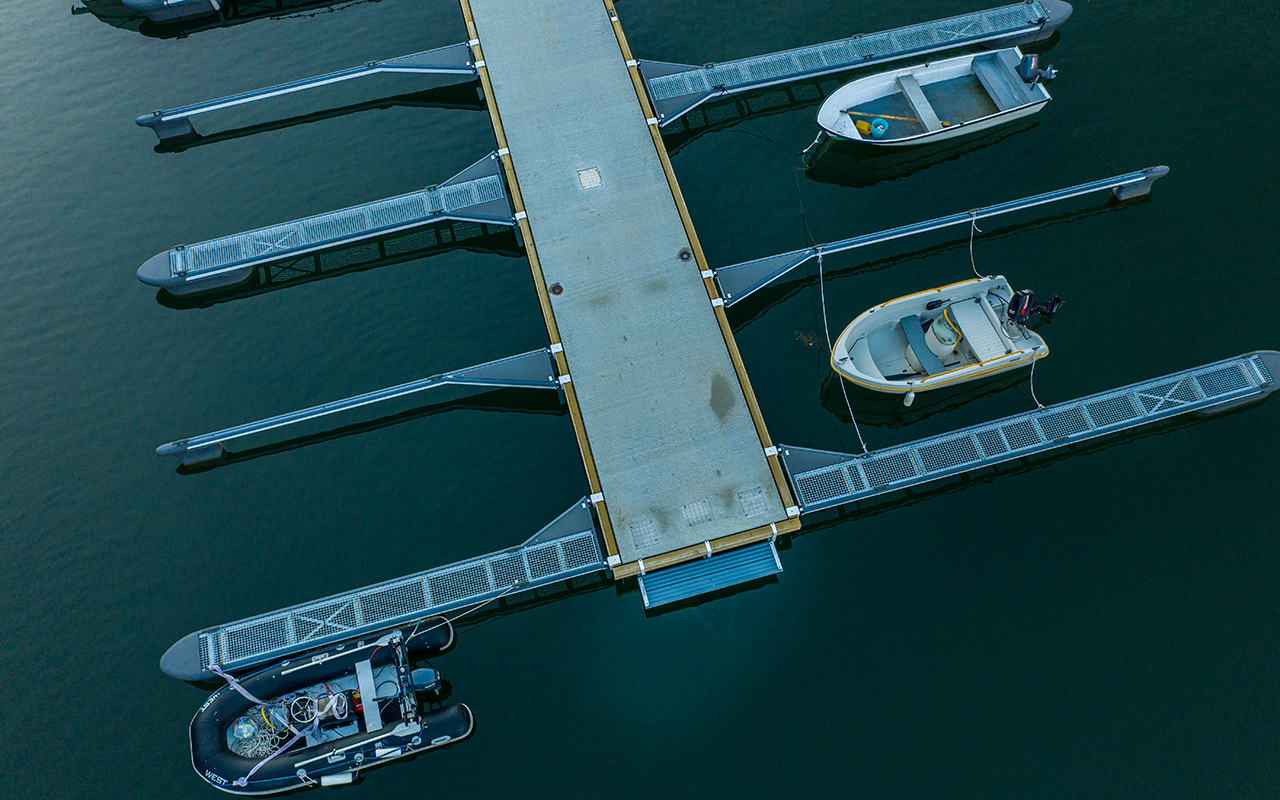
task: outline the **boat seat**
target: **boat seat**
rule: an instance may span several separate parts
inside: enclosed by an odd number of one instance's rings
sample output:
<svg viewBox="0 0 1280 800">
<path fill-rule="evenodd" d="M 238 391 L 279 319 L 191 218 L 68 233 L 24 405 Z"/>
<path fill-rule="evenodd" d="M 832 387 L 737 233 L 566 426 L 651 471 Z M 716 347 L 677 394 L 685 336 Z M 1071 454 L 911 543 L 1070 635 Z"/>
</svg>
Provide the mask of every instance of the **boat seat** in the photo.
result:
<svg viewBox="0 0 1280 800">
<path fill-rule="evenodd" d="M 999 55 L 994 54 L 977 58 L 972 61 L 973 72 L 996 105 L 999 110 L 1004 111 L 1028 104 L 1025 90 L 1020 86 L 1014 85 L 1005 65 L 997 62 Z"/>
<path fill-rule="evenodd" d="M 916 315 L 910 315 L 900 319 L 900 324 L 912 352 L 928 375 L 938 374 L 945 369 L 937 355 L 932 352 L 927 345 L 921 325 L 920 318 Z"/>
<path fill-rule="evenodd" d="M 916 115 L 929 132 L 941 130 L 943 126 L 914 76 L 909 73 L 898 77 L 898 81 L 903 93 L 913 108 Z"/>
<path fill-rule="evenodd" d="M 1011 351 L 982 307 L 977 298 L 951 304 L 949 308 L 964 338 L 981 363 L 1005 355 Z"/>
</svg>

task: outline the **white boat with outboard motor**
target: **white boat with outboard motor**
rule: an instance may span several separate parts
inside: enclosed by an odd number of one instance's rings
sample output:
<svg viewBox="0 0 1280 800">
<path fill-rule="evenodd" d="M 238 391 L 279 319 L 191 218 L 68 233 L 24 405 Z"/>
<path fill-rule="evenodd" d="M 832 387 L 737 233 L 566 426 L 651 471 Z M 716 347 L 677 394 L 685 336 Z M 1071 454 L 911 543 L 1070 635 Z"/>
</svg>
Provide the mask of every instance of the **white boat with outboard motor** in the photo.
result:
<svg viewBox="0 0 1280 800">
<path fill-rule="evenodd" d="M 450 622 L 439 617 L 423 620 L 421 633 L 394 631 L 359 641 L 340 644 L 310 655 L 272 665 L 239 679 L 223 674 L 229 683 L 213 694 L 196 713 L 190 726 L 192 762 L 197 774 L 218 789 L 235 794 L 266 795 L 308 787 L 351 784 L 359 771 L 454 743 L 471 735 L 475 725 L 470 709 L 462 703 L 432 707 L 439 701 L 442 682 L 439 672 L 429 665 L 413 669 L 412 661 L 446 650 L 455 640 Z"/>
<path fill-rule="evenodd" d="M 1042 337 L 1026 327 L 1031 316 L 1052 316 L 1063 302 L 1056 295 L 1048 302 L 1037 302 L 1032 290 L 1013 291 L 1004 276 L 989 276 L 960 282 L 890 300 L 861 314 L 839 335 L 832 348 L 831 367 L 844 379 L 877 392 L 904 394 L 904 405 L 910 405 L 916 393 L 971 381 L 1027 366 L 1050 352 Z"/>
<path fill-rule="evenodd" d="M 837 139 L 889 147 L 924 144 L 957 138 L 1002 125 L 1037 113 L 1051 98 L 1042 81 L 1055 77 L 1054 67 L 1040 68 L 1038 56 L 1024 54 L 1014 46 L 986 53 L 970 54 L 872 75 L 846 84 L 831 94 L 821 105 L 817 117 L 818 126 Z"/>
</svg>

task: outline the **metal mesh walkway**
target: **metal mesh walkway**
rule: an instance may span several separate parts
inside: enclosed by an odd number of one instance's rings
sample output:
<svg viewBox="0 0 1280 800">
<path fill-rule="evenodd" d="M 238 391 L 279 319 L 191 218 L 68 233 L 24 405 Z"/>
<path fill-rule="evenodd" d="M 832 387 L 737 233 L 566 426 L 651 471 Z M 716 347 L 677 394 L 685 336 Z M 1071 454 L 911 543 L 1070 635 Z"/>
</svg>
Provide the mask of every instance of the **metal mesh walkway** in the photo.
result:
<svg viewBox="0 0 1280 800">
<path fill-rule="evenodd" d="M 703 67 L 644 61 L 639 62 L 662 126 L 669 124 L 691 109 L 710 98 L 962 46 L 1034 33 L 1050 18 L 1040 1 L 1020 3 L 925 23 Z"/>
<path fill-rule="evenodd" d="M 200 632 L 198 636 L 200 671 L 214 664 L 227 671 L 237 671 L 343 640 L 413 622 L 427 616 L 441 614 L 497 598 L 517 588 L 522 591 L 607 569 L 586 498 L 521 546 L 440 567 Z"/>
<path fill-rule="evenodd" d="M 1280 354 L 1265 350 L 1087 397 L 860 456 L 785 446 L 780 446 L 804 513 L 837 506 L 1195 411 L 1201 411 L 1266 395 L 1276 388 L 1273 375 Z"/>
<path fill-rule="evenodd" d="M 505 183 L 497 170 L 495 157 L 486 157 L 476 166 L 486 166 L 488 174 L 474 175 L 475 166 L 443 185 L 365 204 L 173 249 L 168 253 L 171 276 L 188 279 L 208 276 L 306 252 L 327 248 L 445 219 L 513 224 Z"/>
</svg>

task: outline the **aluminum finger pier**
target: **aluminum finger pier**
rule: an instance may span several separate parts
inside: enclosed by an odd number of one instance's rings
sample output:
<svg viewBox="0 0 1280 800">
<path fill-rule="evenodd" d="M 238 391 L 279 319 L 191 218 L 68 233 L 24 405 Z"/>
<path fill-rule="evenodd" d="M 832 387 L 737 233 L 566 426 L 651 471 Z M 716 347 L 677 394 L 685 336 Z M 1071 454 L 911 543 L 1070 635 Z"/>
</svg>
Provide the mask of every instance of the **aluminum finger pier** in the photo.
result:
<svg viewBox="0 0 1280 800">
<path fill-rule="evenodd" d="M 795 447 L 780 446 L 804 513 L 851 503 L 1074 444 L 1189 413 L 1212 414 L 1259 400 L 1276 390 L 1275 375 L 1280 374 L 1280 352 L 1260 351 L 1063 403 L 863 455 L 853 455 Z"/>
<path fill-rule="evenodd" d="M 655 80 L 632 55 L 611 0 L 527 0 L 516 13 L 504 0 L 460 0 L 469 36 L 470 57 L 451 56 L 476 68 L 497 143 L 497 152 L 437 189 L 361 207 L 164 253 L 154 259 L 160 277 L 189 284 L 195 276 L 229 276 L 281 253 L 322 248 L 444 215 L 512 223 L 525 247 L 549 340 L 547 349 L 174 443 L 160 451 L 185 458 L 216 457 L 223 441 L 445 383 L 556 388 L 563 394 L 587 475 L 588 497 L 537 536 L 516 548 L 192 634 L 173 647 L 162 665 L 169 674 L 206 676 L 210 664 L 232 671 L 517 592 L 608 571 L 614 579 L 636 578 L 646 605 L 656 607 L 781 572 L 775 538 L 799 530 L 801 512 L 860 500 L 866 493 L 910 485 L 1192 411 L 1206 412 L 1262 398 L 1275 388 L 1276 353 L 1265 351 L 1067 404 L 863 457 L 775 446 L 761 414 L 726 314 L 727 298 L 705 257 L 663 143 L 660 122 L 681 109 L 655 109 Z M 826 71 L 980 41 L 1041 38 L 1070 11 L 1068 5 L 1040 0 L 907 29 L 873 41 L 871 36 L 843 42 L 856 61 L 837 61 L 818 45 Z M 687 106 L 706 101 L 705 93 L 758 87 L 770 68 L 761 61 L 739 66 L 740 80 L 663 97 Z M 1163 167 L 1061 191 L 1048 201 L 1108 187 L 1123 197 L 1147 191 Z M 788 253 L 760 269 L 737 269 L 744 296 L 808 256 Z M 802 47 L 768 81 L 810 76 L 818 67 Z M 953 223 L 942 217 L 887 239 Z"/>
</svg>

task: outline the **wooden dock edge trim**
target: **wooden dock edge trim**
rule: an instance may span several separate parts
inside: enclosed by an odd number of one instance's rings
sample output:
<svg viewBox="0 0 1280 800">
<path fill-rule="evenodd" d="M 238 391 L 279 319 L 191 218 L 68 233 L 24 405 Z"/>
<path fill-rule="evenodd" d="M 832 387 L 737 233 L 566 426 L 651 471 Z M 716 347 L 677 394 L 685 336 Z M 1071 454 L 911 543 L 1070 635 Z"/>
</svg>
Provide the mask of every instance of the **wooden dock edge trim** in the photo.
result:
<svg viewBox="0 0 1280 800">
<path fill-rule="evenodd" d="M 551 344 L 560 344 L 559 334 L 531 228 L 526 217 L 518 221 L 547 331 Z M 603 493 L 573 386 L 571 381 L 562 385 L 586 474 L 592 495 Z M 477 69 L 478 75 L 486 101 L 498 148 L 509 149 L 487 69 Z M 500 157 L 511 194 L 514 211 L 518 213 L 526 211 L 510 152 Z M 608 556 L 613 557 L 620 554 L 605 502 L 595 503 Z M 472 47 L 475 61 L 484 60 L 479 37 L 468 0 L 459 0 L 469 38 L 478 43 Z M 552 355 L 559 375 L 571 375 L 566 355 L 563 351 Z"/>
<path fill-rule="evenodd" d="M 773 445 L 748 376 L 723 306 L 718 305 L 713 308 L 748 408 L 763 448 L 767 450 Z M 707 272 L 709 268 L 675 175 L 658 126 L 651 123 L 648 127 L 668 181 L 669 186 L 695 257 L 695 264 L 700 272 Z M 766 458 L 782 504 L 787 508 L 797 505 L 777 454 Z M 636 66 L 628 66 L 634 89 L 647 119 L 655 119 L 656 113 L 649 101 L 642 78 Z M 635 61 L 623 31 L 612 0 L 602 0 L 608 12 L 624 58 L 628 62 Z M 710 300 L 720 299 L 713 277 L 704 277 L 704 284 Z"/>
<path fill-rule="evenodd" d="M 790 518 L 770 526 L 763 526 L 710 541 L 712 555 L 767 540 L 776 535 L 793 533 L 801 528 L 799 518 Z M 649 558 L 644 559 L 646 573 L 702 559 L 707 557 L 707 549 L 705 544 L 697 544 Z M 640 575 L 638 562 L 628 562 L 612 568 L 615 581 Z"/>
</svg>

